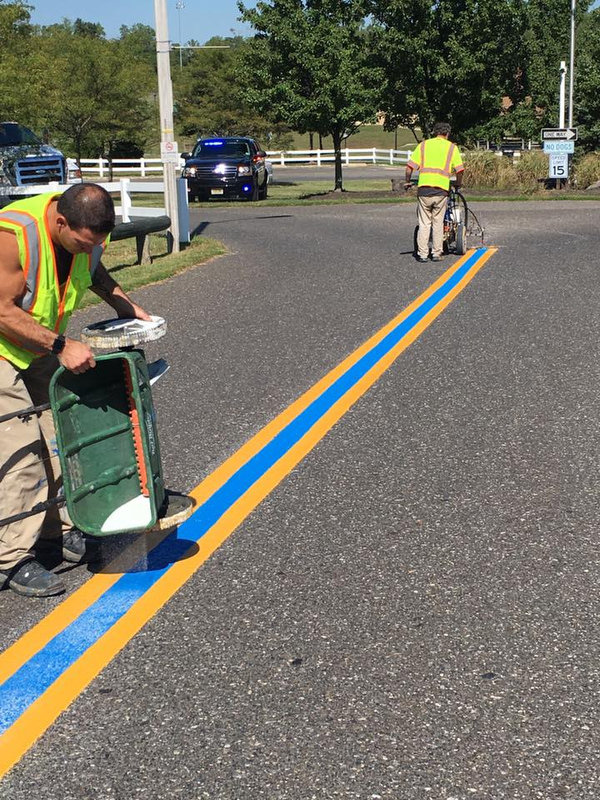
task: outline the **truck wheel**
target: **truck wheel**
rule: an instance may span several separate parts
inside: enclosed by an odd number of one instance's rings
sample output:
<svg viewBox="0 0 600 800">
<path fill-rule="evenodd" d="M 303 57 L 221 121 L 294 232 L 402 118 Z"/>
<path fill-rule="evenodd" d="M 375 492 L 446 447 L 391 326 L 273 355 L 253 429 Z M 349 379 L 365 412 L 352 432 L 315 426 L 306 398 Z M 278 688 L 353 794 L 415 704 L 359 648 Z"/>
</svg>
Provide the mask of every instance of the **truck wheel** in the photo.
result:
<svg viewBox="0 0 600 800">
<path fill-rule="evenodd" d="M 266 177 L 263 185 L 259 190 L 258 200 L 262 200 L 267 199 L 268 193 L 268 177 Z"/>
</svg>

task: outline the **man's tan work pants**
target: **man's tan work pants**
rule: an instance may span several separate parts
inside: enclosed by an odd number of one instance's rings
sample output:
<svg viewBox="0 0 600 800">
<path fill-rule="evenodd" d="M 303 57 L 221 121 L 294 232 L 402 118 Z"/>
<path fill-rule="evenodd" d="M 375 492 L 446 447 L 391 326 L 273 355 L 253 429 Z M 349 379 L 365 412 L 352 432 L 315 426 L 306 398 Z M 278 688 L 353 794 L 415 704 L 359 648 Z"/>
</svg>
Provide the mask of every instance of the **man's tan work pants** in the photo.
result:
<svg viewBox="0 0 600 800">
<path fill-rule="evenodd" d="M 51 410 L 24 419 L 16 418 L 0 423 L 0 519 L 30 510 L 35 504 L 56 496 L 62 482 Z M 50 379 L 59 365 L 55 356 L 47 356 L 35 360 L 27 370 L 18 370 L 10 362 L 0 359 L 0 416 L 35 405 L 48 402 L 48 390 Z M 0 570 L 10 569 L 30 556 L 38 538 L 55 538 L 71 527 L 69 522 L 62 522 L 58 509 L 54 508 L 45 514 L 41 513 L 11 524 L 0 527 Z"/>
<path fill-rule="evenodd" d="M 447 201 L 447 196 L 442 194 L 430 196 L 418 196 L 418 231 L 417 242 L 418 256 L 422 258 L 429 258 L 429 239 L 431 230 L 432 242 L 432 257 L 441 257 L 443 250 L 443 224 Z"/>
</svg>

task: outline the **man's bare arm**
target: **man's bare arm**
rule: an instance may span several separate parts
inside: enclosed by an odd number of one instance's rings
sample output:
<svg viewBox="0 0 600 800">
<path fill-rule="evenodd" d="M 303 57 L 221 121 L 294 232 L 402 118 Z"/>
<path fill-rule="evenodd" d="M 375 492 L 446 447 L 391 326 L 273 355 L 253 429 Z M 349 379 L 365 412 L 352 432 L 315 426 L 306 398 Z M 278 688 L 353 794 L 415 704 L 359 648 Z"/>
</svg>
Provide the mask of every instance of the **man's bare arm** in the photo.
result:
<svg viewBox="0 0 600 800">
<path fill-rule="evenodd" d="M 115 280 L 111 277 L 102 263 L 99 263 L 94 273 L 91 288 L 93 292 L 113 308 L 121 318 L 136 318 L 148 321 L 151 317 L 145 310 L 131 300 Z"/>
<path fill-rule="evenodd" d="M 26 285 L 23 272 L 20 264 L 19 253 L 16 237 L 10 232 L 0 230 L 0 332 L 17 345 L 37 354 L 49 354 L 57 336 L 56 332 L 41 325 L 19 306 L 26 290 Z M 92 351 L 84 344 L 72 339 L 66 339 L 65 346 L 59 357 L 61 364 L 71 371 L 82 372 L 96 365 Z"/>
</svg>

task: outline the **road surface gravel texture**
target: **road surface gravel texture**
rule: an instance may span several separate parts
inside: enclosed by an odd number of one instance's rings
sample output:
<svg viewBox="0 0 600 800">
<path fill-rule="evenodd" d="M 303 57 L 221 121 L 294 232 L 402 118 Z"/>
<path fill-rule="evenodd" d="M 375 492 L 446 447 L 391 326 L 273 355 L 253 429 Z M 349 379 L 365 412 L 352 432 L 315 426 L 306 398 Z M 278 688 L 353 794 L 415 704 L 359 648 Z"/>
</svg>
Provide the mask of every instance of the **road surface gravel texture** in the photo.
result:
<svg viewBox="0 0 600 800">
<path fill-rule="evenodd" d="M 418 800 L 590 800 L 600 795 L 599 533 L 600 509 L 600 288 L 598 250 L 599 201 L 476 204 L 490 243 L 500 248 L 469 285 L 54 723 L 0 784 L 3 800 L 197 800 L 317 800 L 335 798 Z M 147 348 L 148 358 L 166 357 L 172 371 L 154 388 L 165 473 L 169 487 L 190 490 L 288 405 L 423 292 L 441 274 L 440 264 L 418 264 L 411 255 L 415 205 L 372 205 L 278 208 L 237 203 L 193 211 L 200 232 L 225 241 L 232 253 L 133 296 L 168 321 L 168 336 Z M 6 648 L 62 600 L 27 601 L 7 591 L 0 593 L 0 624 Z M 90 576 L 87 567 L 61 566 L 71 591 Z M 72 331 L 108 315 L 97 307 L 75 315 Z"/>
</svg>

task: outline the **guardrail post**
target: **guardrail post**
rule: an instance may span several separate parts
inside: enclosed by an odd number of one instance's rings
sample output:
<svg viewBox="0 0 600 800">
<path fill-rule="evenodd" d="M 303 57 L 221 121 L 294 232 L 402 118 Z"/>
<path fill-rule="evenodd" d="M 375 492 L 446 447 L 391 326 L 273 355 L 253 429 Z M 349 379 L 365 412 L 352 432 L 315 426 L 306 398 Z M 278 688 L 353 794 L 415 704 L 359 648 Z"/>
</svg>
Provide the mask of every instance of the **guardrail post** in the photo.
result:
<svg viewBox="0 0 600 800">
<path fill-rule="evenodd" d="M 130 178 L 120 178 L 121 210 L 122 222 L 130 222 L 130 213 L 132 206 L 129 190 L 130 190 Z"/>
<path fill-rule="evenodd" d="M 390 165 L 393 165 L 394 163 L 394 153 L 393 149 L 390 149 Z"/>
<path fill-rule="evenodd" d="M 375 164 L 377 163 L 376 149 L 374 146 L 373 150 L 372 159 L 372 163 Z"/>
<path fill-rule="evenodd" d="M 281 162 L 280 160 L 281 166 L 285 166 L 285 156 L 283 150 L 281 153 Z"/>
<path fill-rule="evenodd" d="M 146 176 L 145 167 L 145 159 L 143 158 L 140 159 L 140 164 L 141 176 L 142 178 Z"/>
<path fill-rule="evenodd" d="M 99 177 L 102 178 L 104 177 L 103 163 L 103 159 L 101 156 L 98 160 L 99 166 Z"/>
<path fill-rule="evenodd" d="M 320 167 L 321 165 L 321 150 L 317 150 L 317 166 Z"/>
</svg>

